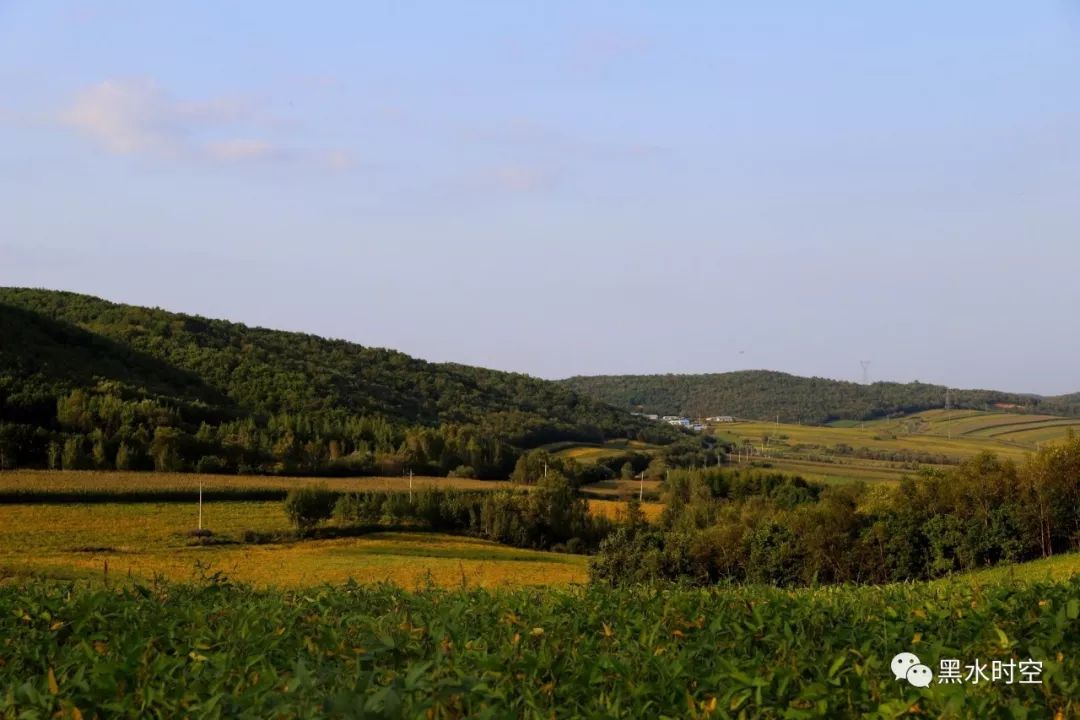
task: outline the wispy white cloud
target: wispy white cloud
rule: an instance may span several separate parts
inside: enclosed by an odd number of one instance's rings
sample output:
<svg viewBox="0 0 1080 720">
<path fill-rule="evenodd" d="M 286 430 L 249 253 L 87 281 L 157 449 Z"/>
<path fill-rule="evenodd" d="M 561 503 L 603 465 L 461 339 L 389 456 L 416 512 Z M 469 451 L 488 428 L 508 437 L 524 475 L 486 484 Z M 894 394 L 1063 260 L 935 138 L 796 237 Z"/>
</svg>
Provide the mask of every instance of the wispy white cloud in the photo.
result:
<svg viewBox="0 0 1080 720">
<path fill-rule="evenodd" d="M 164 127 L 168 124 L 157 89 L 146 84 L 129 84 L 107 81 L 81 91 L 77 96 L 73 105 L 62 113 L 61 120 L 68 125 L 84 133 L 111 151 L 124 154 L 147 151 L 162 151 L 174 149 L 176 137 Z"/>
<path fill-rule="evenodd" d="M 229 127 L 249 118 L 249 110 L 239 100 L 223 98 L 200 102 L 183 102 L 172 97 L 150 80 L 133 79 L 129 80 L 108 80 L 83 89 L 77 93 L 72 104 L 59 116 L 63 123 L 79 131 L 113 152 L 122 154 L 143 153 L 181 154 L 200 150 L 200 133 Z"/>
<path fill-rule="evenodd" d="M 275 119 L 253 107 L 251 103 L 239 97 L 219 97 L 196 101 L 179 100 L 152 81 L 144 79 L 115 79 L 101 82 L 83 89 L 76 94 L 69 106 L 60 113 L 59 119 L 62 124 L 77 131 L 111 153 L 234 163 L 275 160 L 300 161 L 327 168 L 342 169 L 353 165 L 352 154 L 342 149 L 308 151 L 291 148 L 264 137 L 266 129 L 281 126 Z"/>
</svg>

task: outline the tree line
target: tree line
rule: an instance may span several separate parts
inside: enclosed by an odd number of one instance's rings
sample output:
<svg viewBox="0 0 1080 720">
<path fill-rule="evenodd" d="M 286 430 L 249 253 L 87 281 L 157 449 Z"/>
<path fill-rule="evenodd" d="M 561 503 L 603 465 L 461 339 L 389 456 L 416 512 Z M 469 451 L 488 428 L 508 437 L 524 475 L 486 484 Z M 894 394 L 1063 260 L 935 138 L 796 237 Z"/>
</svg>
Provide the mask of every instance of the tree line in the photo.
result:
<svg viewBox="0 0 1080 720">
<path fill-rule="evenodd" d="M 393 474 L 407 468 L 425 474 L 461 473 L 484 477 L 506 477 L 521 452 L 559 441 L 600 442 L 617 438 L 666 445 L 685 437 L 671 427 L 634 417 L 555 383 L 517 374 L 452 364 L 428 363 L 397 352 L 303 334 L 276 331 L 154 309 L 115 304 L 84 295 L 0 287 L 0 463 L 0 469 L 20 467 L 97 468 L 174 471 L 342 474 Z"/>
<path fill-rule="evenodd" d="M 394 423 L 381 416 L 365 417 L 338 413 L 300 414 L 282 413 L 259 419 L 248 417 L 213 424 L 203 421 L 193 429 L 177 409 L 149 399 L 127 400 L 107 392 L 100 394 L 77 389 L 57 400 L 54 428 L 0 422 L 0 470 L 21 467 L 58 469 L 342 476 L 415 474 L 502 480 L 512 475 L 520 482 L 530 482 L 545 464 L 582 484 L 619 477 L 627 467 L 631 476 L 650 468 L 653 477 L 668 467 L 714 464 L 722 454 L 713 437 L 684 434 L 652 454 L 627 450 L 588 465 L 560 459 L 541 450 L 528 450 L 507 441 L 525 421 L 508 416 L 493 417 L 480 424 L 448 424 L 430 427 Z"/>
<path fill-rule="evenodd" d="M 604 517 L 590 514 L 587 501 L 577 493 L 572 483 L 562 474 L 550 474 L 527 492 L 516 490 L 469 492 L 428 488 L 414 493 L 363 492 L 343 495 L 335 503 L 332 514 L 339 525 L 394 524 L 404 523 L 419 524 L 435 531 L 468 534 L 516 547 L 573 552 L 590 552 L 610 532 L 611 522 Z"/>
<path fill-rule="evenodd" d="M 664 578 L 705 584 L 727 581 L 764 583 L 785 586 L 824 583 L 880 583 L 931 578 L 1003 563 L 1025 561 L 1080 549 L 1080 438 L 1071 436 L 1061 444 L 1045 446 L 1021 465 L 986 452 L 953 468 L 921 472 L 893 487 L 863 484 L 820 486 L 792 476 L 730 469 L 673 472 L 665 494 L 666 507 L 657 525 L 635 522 L 621 525 L 602 541 L 590 571 L 595 581 L 615 583 L 643 582 Z"/>
<path fill-rule="evenodd" d="M 617 407 L 643 412 L 701 417 L 720 415 L 793 423 L 822 424 L 837 420 L 863 420 L 907 414 L 945 406 L 947 387 L 917 382 L 907 383 L 878 382 L 865 384 L 814 377 L 801 377 L 774 371 L 754 370 L 712 374 L 684 375 L 674 374 L 656 375 L 578 376 L 561 381 L 569 388 Z M 952 390 L 948 392 L 952 407 L 985 410 L 999 403 L 1009 405 L 1013 411 L 1080 416 L 1080 394 L 1045 397 L 987 390 Z"/>
</svg>

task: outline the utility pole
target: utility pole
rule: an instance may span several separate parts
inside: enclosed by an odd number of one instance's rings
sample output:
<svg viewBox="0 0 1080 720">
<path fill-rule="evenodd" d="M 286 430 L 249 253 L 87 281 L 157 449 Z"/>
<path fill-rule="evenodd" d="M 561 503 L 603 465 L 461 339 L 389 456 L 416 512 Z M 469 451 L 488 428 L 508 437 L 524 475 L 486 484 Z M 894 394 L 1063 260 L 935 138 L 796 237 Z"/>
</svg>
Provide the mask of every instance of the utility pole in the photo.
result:
<svg viewBox="0 0 1080 720">
<path fill-rule="evenodd" d="M 947 386 L 945 395 L 946 411 L 951 411 L 951 399 L 950 390 Z M 947 437 L 951 442 L 951 423 L 947 427 Z M 948 422 L 948 419 L 945 420 Z"/>
<path fill-rule="evenodd" d="M 409 493 L 410 501 L 414 500 L 413 499 L 413 472 L 411 468 L 409 470 Z"/>
<path fill-rule="evenodd" d="M 639 476 L 640 481 L 639 488 L 639 503 L 643 501 L 643 489 L 644 477 L 645 471 L 643 470 Z"/>
<path fill-rule="evenodd" d="M 201 531 L 203 528 L 203 484 L 200 480 L 199 487 L 198 514 L 198 529 Z"/>
</svg>

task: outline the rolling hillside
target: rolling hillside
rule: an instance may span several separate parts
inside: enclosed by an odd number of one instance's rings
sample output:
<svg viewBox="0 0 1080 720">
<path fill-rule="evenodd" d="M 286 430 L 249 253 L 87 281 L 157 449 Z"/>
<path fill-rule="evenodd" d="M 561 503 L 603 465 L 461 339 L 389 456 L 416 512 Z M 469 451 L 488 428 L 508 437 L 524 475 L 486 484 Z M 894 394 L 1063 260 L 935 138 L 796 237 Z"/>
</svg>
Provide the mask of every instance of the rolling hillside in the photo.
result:
<svg viewBox="0 0 1080 720">
<path fill-rule="evenodd" d="M 734 449 L 731 459 L 736 462 L 766 463 L 771 467 L 822 482 L 869 481 L 896 481 L 925 467 L 946 468 L 986 452 L 1020 463 L 1042 445 L 1064 440 L 1069 432 L 1080 433 L 1080 418 L 1016 413 L 961 410 L 931 410 L 899 417 L 866 422 L 838 421 L 828 425 L 803 425 L 757 421 L 744 421 L 717 424 L 712 429 L 723 442 Z"/>
<path fill-rule="evenodd" d="M 215 471 L 267 464 L 272 456 L 278 465 L 316 465 L 358 452 L 374 461 L 377 453 L 400 454 L 401 462 L 431 471 L 483 464 L 503 472 L 513 461 L 512 450 L 562 440 L 601 442 L 614 437 L 669 442 L 677 433 L 582 395 L 562 385 L 517 374 L 453 364 L 430 363 L 390 350 L 364 347 L 353 343 L 122 304 L 65 292 L 0 287 L 0 455 L 4 464 L 42 465 L 68 448 L 64 444 L 74 438 L 77 446 L 71 448 L 71 468 L 113 465 L 122 445 L 139 457 L 134 466 L 149 466 L 152 455 L 159 465 L 193 465 L 204 456 Z M 179 453 L 181 463 L 171 463 L 168 456 Z"/>
<path fill-rule="evenodd" d="M 1061 440 L 1069 431 L 1080 432 L 1080 418 L 1032 413 L 994 412 L 971 410 L 943 410 L 932 410 L 898 418 L 867 422 L 862 426 L 870 430 L 962 440 L 989 441 L 1026 450 L 1035 450 L 1041 443 Z"/>
<path fill-rule="evenodd" d="M 931 384 L 878 382 L 868 385 L 822 378 L 807 378 L 773 371 L 753 370 L 717 374 L 675 375 L 578 376 L 561 381 L 567 387 L 617 407 L 642 412 L 695 416 L 728 415 L 744 418 L 799 423 L 821 424 L 838 420 L 867 420 L 945 407 L 946 387 Z M 1015 406 L 1014 410 L 1060 415 L 1080 415 L 1080 394 L 1046 397 L 989 390 L 953 390 L 950 396 L 952 407 L 985 410 L 1000 405 Z"/>
</svg>

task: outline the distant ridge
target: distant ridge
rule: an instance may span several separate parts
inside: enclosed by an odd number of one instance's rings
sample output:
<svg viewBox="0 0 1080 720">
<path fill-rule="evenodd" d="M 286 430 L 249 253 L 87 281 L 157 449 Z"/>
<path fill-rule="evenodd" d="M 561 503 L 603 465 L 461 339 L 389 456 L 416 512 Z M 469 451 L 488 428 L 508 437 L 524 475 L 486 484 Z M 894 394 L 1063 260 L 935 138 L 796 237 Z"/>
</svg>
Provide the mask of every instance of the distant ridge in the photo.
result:
<svg viewBox="0 0 1080 720">
<path fill-rule="evenodd" d="M 159 467 L 306 471 L 329 470 L 346 454 L 369 471 L 401 467 L 445 474 L 460 464 L 483 476 L 504 476 L 518 452 L 556 441 L 602 442 L 616 437 L 671 443 L 680 433 L 582 395 L 565 385 L 524 375 L 450 363 L 431 363 L 394 351 L 293 332 L 278 331 L 151 308 L 120 304 L 77 293 L 0 287 L 0 465 L 86 467 Z"/>
<path fill-rule="evenodd" d="M 576 376 L 560 381 L 569 388 L 622 409 L 642 412 L 693 416 L 730 415 L 748 418 L 819 424 L 837 420 L 863 420 L 946 407 L 946 386 L 917 383 L 879 382 L 867 385 L 817 377 L 803 377 L 769 370 L 748 370 L 727 373 L 588 376 Z M 949 402 L 955 408 L 994 409 L 995 405 L 1014 405 L 1010 410 L 1074 416 L 1080 415 L 1080 393 L 1052 397 L 987 390 L 949 389 Z"/>
</svg>

